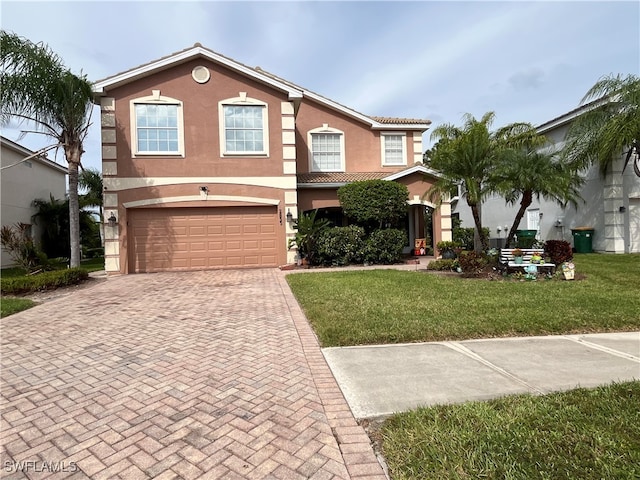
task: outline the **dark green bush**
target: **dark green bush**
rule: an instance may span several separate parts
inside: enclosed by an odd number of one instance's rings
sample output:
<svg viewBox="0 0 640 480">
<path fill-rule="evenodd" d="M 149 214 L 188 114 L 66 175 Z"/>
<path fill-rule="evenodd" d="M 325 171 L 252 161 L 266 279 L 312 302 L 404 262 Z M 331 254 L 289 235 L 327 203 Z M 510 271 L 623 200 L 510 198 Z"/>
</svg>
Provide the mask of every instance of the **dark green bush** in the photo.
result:
<svg viewBox="0 0 640 480">
<path fill-rule="evenodd" d="M 453 240 L 459 244 L 465 250 L 474 250 L 474 242 L 475 228 L 471 227 L 465 228 L 458 226 L 459 227 L 454 227 L 452 232 Z M 487 239 L 490 237 L 490 229 L 484 226 L 483 230 Z"/>
<path fill-rule="evenodd" d="M 368 263 L 377 264 L 392 264 L 401 262 L 404 248 L 408 242 L 406 234 L 404 231 L 396 229 L 385 229 L 383 230 L 377 230 L 372 233 L 367 240 L 364 249 L 364 261 Z"/>
<path fill-rule="evenodd" d="M 316 244 L 316 253 L 315 258 L 319 264 L 326 265 L 340 266 L 355 263 L 362 263 L 362 253 L 364 245 L 364 240 L 365 232 L 363 227 L 352 225 L 344 227 L 334 227 L 326 230 L 321 233 Z"/>
<path fill-rule="evenodd" d="M 458 259 L 459 265 L 463 273 L 470 275 L 476 275 L 482 272 L 482 270 L 487 266 L 487 260 L 483 254 L 477 252 L 473 251 L 463 251 L 458 255 Z"/>
<path fill-rule="evenodd" d="M 442 271 L 454 271 L 458 268 L 459 264 L 457 259 L 440 259 L 429 262 L 427 266 L 427 270 Z"/>
<path fill-rule="evenodd" d="M 0 292 L 3 294 L 17 294 L 48 290 L 60 287 L 79 284 L 88 278 L 88 272 L 81 268 L 50 271 L 28 276 L 13 277 L 0 279 Z"/>
<path fill-rule="evenodd" d="M 382 180 L 364 180 L 350 183 L 339 188 L 337 194 L 344 214 L 358 224 L 365 227 L 367 233 L 388 226 L 396 227 L 402 224 L 407 212 L 408 189 L 405 185 L 397 182 Z"/>
</svg>

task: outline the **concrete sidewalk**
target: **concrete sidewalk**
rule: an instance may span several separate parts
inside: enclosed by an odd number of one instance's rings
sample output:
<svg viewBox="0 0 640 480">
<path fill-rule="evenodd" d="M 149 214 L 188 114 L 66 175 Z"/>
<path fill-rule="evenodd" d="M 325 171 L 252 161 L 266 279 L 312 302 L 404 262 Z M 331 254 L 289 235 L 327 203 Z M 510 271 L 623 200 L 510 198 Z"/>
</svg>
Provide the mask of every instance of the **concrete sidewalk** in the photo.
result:
<svg viewBox="0 0 640 480">
<path fill-rule="evenodd" d="M 613 382 L 640 379 L 640 332 L 491 339 L 413 344 L 347 347 L 323 349 L 323 353 L 356 418 L 368 418 L 387 415 L 421 406 L 489 399 L 511 394 L 526 393 L 540 394 L 579 387 L 592 387 Z"/>
</svg>

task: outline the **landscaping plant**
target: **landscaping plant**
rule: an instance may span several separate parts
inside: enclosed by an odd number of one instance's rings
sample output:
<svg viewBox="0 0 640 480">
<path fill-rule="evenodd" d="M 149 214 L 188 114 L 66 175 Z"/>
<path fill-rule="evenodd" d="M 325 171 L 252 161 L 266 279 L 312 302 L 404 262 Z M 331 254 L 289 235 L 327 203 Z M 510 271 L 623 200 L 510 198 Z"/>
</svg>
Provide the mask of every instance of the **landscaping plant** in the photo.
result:
<svg viewBox="0 0 640 480">
<path fill-rule="evenodd" d="M 42 268 L 47 265 L 47 258 L 45 254 L 38 249 L 30 235 L 30 225 L 22 223 L 18 223 L 12 226 L 6 225 L 0 229 L 0 242 L 3 248 L 9 255 L 15 264 L 26 272 L 29 273 Z"/>
</svg>

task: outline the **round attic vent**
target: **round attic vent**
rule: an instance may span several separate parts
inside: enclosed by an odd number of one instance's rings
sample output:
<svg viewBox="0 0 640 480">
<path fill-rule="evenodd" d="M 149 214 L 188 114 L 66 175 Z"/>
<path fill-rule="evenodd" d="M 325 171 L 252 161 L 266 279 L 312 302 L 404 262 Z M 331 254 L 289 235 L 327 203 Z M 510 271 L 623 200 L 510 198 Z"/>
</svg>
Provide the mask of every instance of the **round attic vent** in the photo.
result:
<svg viewBox="0 0 640 480">
<path fill-rule="evenodd" d="M 202 84 L 207 82 L 210 78 L 210 73 L 208 69 L 206 67 L 202 66 L 196 66 L 192 71 L 192 76 L 195 81 Z"/>
</svg>

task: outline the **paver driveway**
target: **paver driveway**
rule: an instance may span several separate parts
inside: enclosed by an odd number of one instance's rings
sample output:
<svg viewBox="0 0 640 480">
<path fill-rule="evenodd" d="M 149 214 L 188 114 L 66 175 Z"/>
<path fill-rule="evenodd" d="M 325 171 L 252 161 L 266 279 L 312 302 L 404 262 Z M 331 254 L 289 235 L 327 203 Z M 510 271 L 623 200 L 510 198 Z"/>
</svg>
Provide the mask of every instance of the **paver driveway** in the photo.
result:
<svg viewBox="0 0 640 480">
<path fill-rule="evenodd" d="M 2 476 L 16 478 L 244 478 L 319 479 L 342 478 L 385 478 L 362 428 L 357 425 L 321 353 L 314 336 L 286 284 L 282 272 L 271 269 L 133 275 L 118 277 L 1 320 L 2 360 Z M 52 469 L 67 470 L 52 475 Z"/>
</svg>

